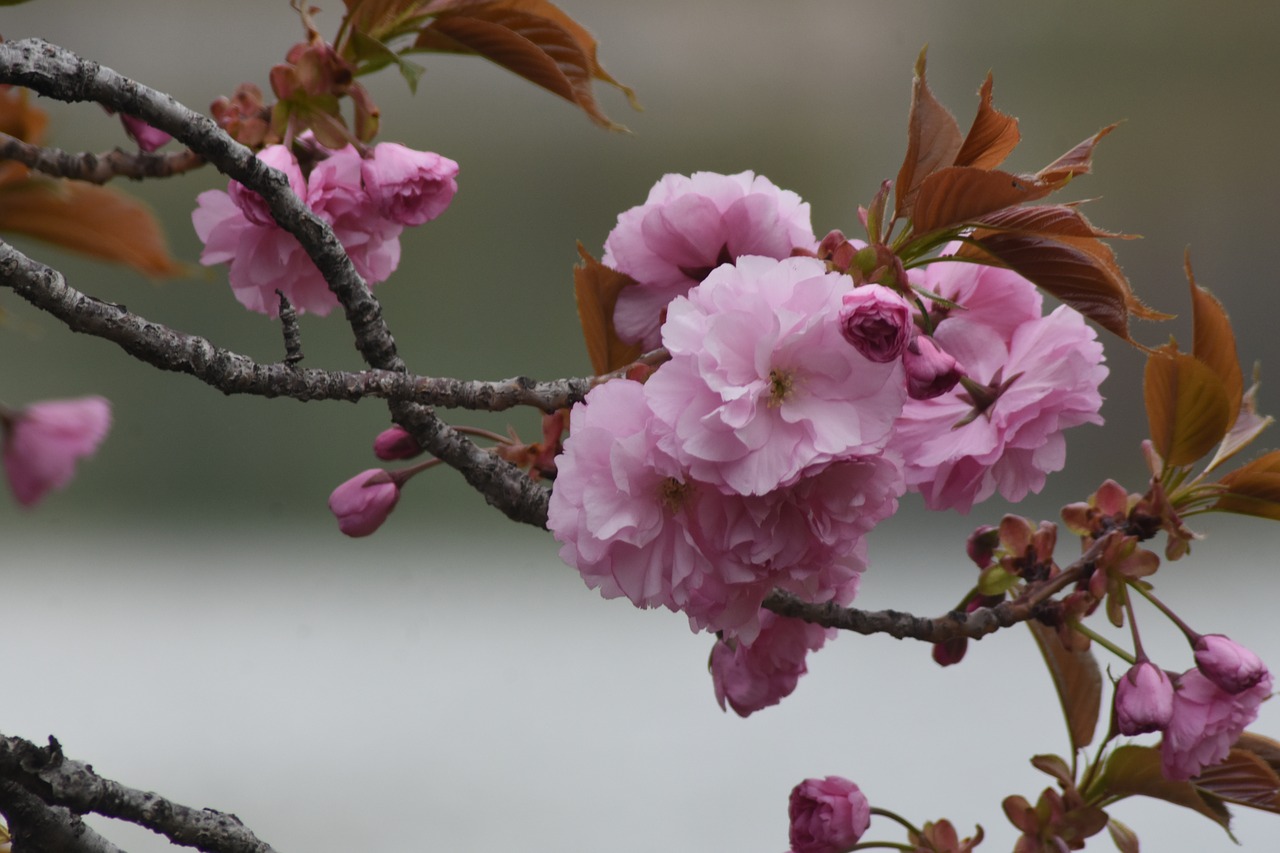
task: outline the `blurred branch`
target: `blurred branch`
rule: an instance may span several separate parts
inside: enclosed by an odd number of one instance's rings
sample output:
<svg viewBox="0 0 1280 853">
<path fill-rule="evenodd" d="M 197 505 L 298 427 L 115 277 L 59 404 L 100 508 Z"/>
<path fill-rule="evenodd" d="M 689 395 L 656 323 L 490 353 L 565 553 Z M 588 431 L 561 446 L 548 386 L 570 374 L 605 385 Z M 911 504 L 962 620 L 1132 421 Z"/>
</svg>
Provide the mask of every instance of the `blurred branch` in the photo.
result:
<svg viewBox="0 0 1280 853">
<path fill-rule="evenodd" d="M 15 160 L 34 170 L 52 176 L 83 181 L 101 185 L 117 177 L 125 177 L 136 180 L 174 176 L 193 170 L 206 164 L 201 156 L 189 150 L 167 153 L 132 153 L 117 149 L 101 154 L 68 152 L 56 148 L 37 146 L 0 132 L 0 160 Z"/>
<path fill-rule="evenodd" d="M 24 739 L 0 735 L 0 808 L 17 828 L 44 820 L 55 821 L 44 828 L 43 842 L 33 840 L 28 844 L 15 832 L 15 853 L 26 851 L 73 851 L 87 853 L 118 853 L 118 849 L 79 822 L 75 815 L 63 816 L 62 806 L 77 814 L 94 813 L 129 822 L 165 836 L 173 843 L 211 853 L 272 853 L 272 847 L 254 836 L 234 815 L 176 804 L 154 793 L 136 790 L 98 776 L 89 765 L 65 758 L 59 743 L 51 737 L 48 747 L 39 747 Z M 41 812 L 37 804 L 48 806 Z"/>
<path fill-rule="evenodd" d="M 26 851 L 42 851 L 64 853 L 124 853 L 120 849 L 87 826 L 80 817 L 64 807 L 50 805 L 18 784 L 6 778 L 0 778 L 0 813 L 4 814 L 8 823 L 13 850 L 19 853 Z"/>
</svg>

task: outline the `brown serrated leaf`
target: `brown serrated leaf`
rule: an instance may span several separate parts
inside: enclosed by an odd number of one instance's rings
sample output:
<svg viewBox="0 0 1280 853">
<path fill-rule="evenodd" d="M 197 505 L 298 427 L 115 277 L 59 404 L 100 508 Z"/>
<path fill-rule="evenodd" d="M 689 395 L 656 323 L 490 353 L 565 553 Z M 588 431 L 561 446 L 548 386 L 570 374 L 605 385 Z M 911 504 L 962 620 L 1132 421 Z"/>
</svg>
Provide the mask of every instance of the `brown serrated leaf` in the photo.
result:
<svg viewBox="0 0 1280 853">
<path fill-rule="evenodd" d="M 1273 451 L 1225 476 L 1218 483 L 1227 490 L 1210 508 L 1220 511 L 1280 520 L 1280 451 Z"/>
<path fill-rule="evenodd" d="M 0 192 L 0 230 L 24 234 L 96 258 L 128 265 L 151 277 L 170 277 L 182 274 L 186 271 L 169 253 L 163 232 L 148 207 L 138 200 L 108 187 L 70 181 L 50 181 L 39 179 L 5 186 Z"/>
<path fill-rule="evenodd" d="M 634 361 L 642 354 L 639 346 L 626 344 L 618 338 L 612 319 L 617 297 L 623 288 L 636 284 L 632 278 L 595 260 L 579 242 L 578 247 L 581 262 L 574 266 L 574 290 L 580 322 L 595 375 L 601 375 L 618 369 Z"/>
<path fill-rule="evenodd" d="M 1222 304 L 1210 293 L 1196 283 L 1187 253 L 1184 262 L 1192 299 L 1194 336 L 1193 351 L 1195 358 L 1208 366 L 1218 378 L 1226 394 L 1230 409 L 1228 426 L 1234 425 L 1241 407 L 1244 393 L 1243 374 L 1238 361 L 1236 343 L 1230 320 Z"/>
<path fill-rule="evenodd" d="M 1191 782 L 1169 780 L 1162 774 L 1160 750 L 1156 748 L 1134 745 L 1125 745 L 1117 748 L 1108 756 L 1103 770 L 1084 793 L 1087 799 L 1094 800 L 1140 795 L 1164 800 L 1200 813 L 1229 830 L 1231 814 L 1217 797 L 1203 795 Z"/>
<path fill-rule="evenodd" d="M 1090 651 L 1070 651 L 1063 646 L 1055 631 L 1037 622 L 1031 621 L 1027 624 L 1041 652 L 1051 676 L 1063 710 L 1073 750 L 1081 749 L 1092 743 L 1101 705 L 1102 679 L 1095 659 Z"/>
<path fill-rule="evenodd" d="M 1169 465 L 1177 467 L 1190 465 L 1211 451 L 1226 435 L 1231 425 L 1231 410 L 1226 391 L 1214 370 L 1190 354 L 1177 352 L 1172 344 L 1149 353 L 1144 376 L 1144 396 L 1152 441 L 1156 449 Z"/>
<path fill-rule="evenodd" d="M 914 233 L 918 235 L 977 221 L 991 213 L 1044 197 L 1052 190 L 1027 178 L 996 170 L 986 170 L 970 167 L 950 166 L 935 171 L 921 182 L 912 215 Z"/>
<path fill-rule="evenodd" d="M 1266 760 L 1245 749 L 1233 748 L 1223 762 L 1203 769 L 1193 782 L 1197 788 L 1206 791 L 1225 801 L 1265 811 L 1280 813 L 1280 778 Z"/>
<path fill-rule="evenodd" d="M 925 76 L 926 49 L 922 49 L 916 61 L 908 126 L 908 142 L 907 151 L 896 181 L 894 219 L 912 216 L 917 193 L 923 180 L 939 169 L 953 165 L 963 142 L 958 124 L 953 116 L 933 95 L 927 84 Z"/>
<path fill-rule="evenodd" d="M 995 211 L 975 221 L 985 230 L 1062 237 L 1131 239 L 1131 235 L 1110 232 L 1093 226 L 1074 204 L 1052 204 L 1015 207 Z"/>
<path fill-rule="evenodd" d="M 993 77 L 989 72 L 979 92 L 980 98 L 979 110 L 954 161 L 954 165 L 986 169 L 995 169 L 1019 143 L 1020 137 L 1017 119 L 1000 112 L 992 106 Z"/>
<path fill-rule="evenodd" d="M 1097 143 L 1119 125 L 1113 124 L 1106 127 L 1077 145 L 1053 162 L 1039 171 L 1036 175 L 1037 179 L 1056 188 L 1064 185 L 1075 176 L 1089 173 L 1091 169 L 1091 158 Z"/>
<path fill-rule="evenodd" d="M 1240 749 L 1255 755 L 1264 761 L 1280 776 L 1280 741 L 1251 732 L 1246 731 L 1242 733 L 1233 745 L 1233 749 Z"/>
<path fill-rule="evenodd" d="M 374 40 L 382 41 L 394 36 L 403 25 L 421 15 L 421 8 L 428 5 L 424 0 L 343 0 L 347 10 L 343 23 L 344 31 L 358 32 Z"/>
</svg>

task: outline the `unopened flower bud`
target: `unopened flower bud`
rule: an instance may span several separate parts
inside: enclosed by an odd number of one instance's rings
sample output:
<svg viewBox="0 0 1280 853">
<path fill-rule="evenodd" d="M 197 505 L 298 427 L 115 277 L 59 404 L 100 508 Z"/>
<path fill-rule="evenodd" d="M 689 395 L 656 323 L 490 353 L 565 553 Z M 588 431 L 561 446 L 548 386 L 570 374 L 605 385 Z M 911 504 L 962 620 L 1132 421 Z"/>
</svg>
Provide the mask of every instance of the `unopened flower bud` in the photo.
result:
<svg viewBox="0 0 1280 853">
<path fill-rule="evenodd" d="M 839 319 L 841 333 L 863 356 L 875 363 L 888 363 L 900 358 L 912 335 L 911 308 L 903 297 L 887 287 L 872 284 L 857 287 L 843 295 Z"/>
<path fill-rule="evenodd" d="M 423 453 L 423 449 L 419 444 L 409 433 L 399 426 L 392 426 L 377 436 L 373 446 L 375 455 L 380 459 L 387 461 L 402 460 L 413 458 Z"/>
<path fill-rule="evenodd" d="M 963 372 L 955 359 L 939 347 L 930 336 L 917 334 L 906 347 L 903 354 L 907 378 L 909 396 L 913 399 L 924 400 L 935 398 L 952 390 L 959 381 Z"/>
<path fill-rule="evenodd" d="M 141 151 L 149 153 L 153 152 L 170 141 L 172 137 L 167 133 L 152 126 L 141 119 L 122 113 L 120 118 L 127 135 L 136 143 Z"/>
<path fill-rule="evenodd" d="M 1202 635 L 1194 645 L 1194 655 L 1198 669 L 1212 682 L 1229 693 L 1236 694 L 1255 686 L 1268 674 L 1267 666 L 1251 651 L 1220 634 Z"/>
<path fill-rule="evenodd" d="M 448 207 L 458 188 L 456 180 L 459 168 L 456 162 L 435 153 L 417 151 L 395 143 L 380 143 L 374 147 L 371 156 L 361 162 L 361 175 L 366 192 L 384 217 L 401 225 L 419 225 L 436 218 Z"/>
<path fill-rule="evenodd" d="M 855 783 L 838 776 L 829 776 L 824 779 L 807 779 L 795 787 L 791 793 L 789 806 L 790 824 L 790 840 L 792 853 L 845 853 L 854 847 L 868 828 L 870 820 L 870 806 L 865 796 Z"/>
<path fill-rule="evenodd" d="M 330 496 L 329 507 L 337 519 L 341 532 L 348 536 L 359 537 L 370 535 L 384 523 L 399 499 L 399 488 L 387 471 L 380 469 L 369 469 L 338 486 Z"/>
<path fill-rule="evenodd" d="M 1142 660 L 1130 669 L 1117 683 L 1115 694 L 1115 709 L 1118 728 L 1121 734 L 1131 736 L 1166 729 L 1173 712 L 1174 688 L 1169 678 L 1159 667 L 1147 660 Z"/>
</svg>

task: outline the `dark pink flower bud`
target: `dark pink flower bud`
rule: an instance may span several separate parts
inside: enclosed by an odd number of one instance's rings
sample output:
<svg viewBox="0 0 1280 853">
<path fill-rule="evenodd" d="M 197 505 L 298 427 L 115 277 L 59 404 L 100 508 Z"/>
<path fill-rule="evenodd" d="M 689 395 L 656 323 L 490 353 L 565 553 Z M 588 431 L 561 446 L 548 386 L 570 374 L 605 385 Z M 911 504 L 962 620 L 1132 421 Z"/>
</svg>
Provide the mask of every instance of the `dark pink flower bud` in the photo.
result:
<svg viewBox="0 0 1280 853">
<path fill-rule="evenodd" d="M 3 461 L 10 487 L 19 503 L 27 507 L 35 506 L 49 491 L 64 487 L 72 479 L 77 461 L 95 453 L 109 430 L 111 423 L 111 406 L 104 397 L 91 397 L 46 401 L 33 404 L 15 413 L 0 416 L 4 428 L 3 445 Z"/>
<path fill-rule="evenodd" d="M 845 853 L 854 847 L 868 828 L 870 820 L 870 806 L 865 796 L 855 783 L 838 776 L 829 776 L 824 779 L 806 779 L 792 790 L 789 805 L 790 827 L 790 842 L 793 853 Z"/>
<path fill-rule="evenodd" d="M 1118 728 L 1121 734 L 1131 736 L 1156 731 L 1162 731 L 1167 727 L 1173 713 L 1174 688 L 1171 681 L 1162 669 L 1149 661 L 1142 660 L 1130 669 L 1117 683 L 1114 700 Z"/>
<path fill-rule="evenodd" d="M 843 295 L 839 319 L 841 333 L 863 356 L 875 363 L 887 363 L 900 358 L 908 343 L 913 330 L 910 306 L 902 296 L 887 287 L 873 284 L 857 287 Z"/>
<path fill-rule="evenodd" d="M 387 461 L 402 460 L 413 458 L 423 453 L 423 449 L 409 433 L 399 426 L 393 426 L 377 436 L 373 446 L 375 455 L 380 459 Z"/>
<path fill-rule="evenodd" d="M 1235 694 L 1256 686 L 1268 673 L 1267 667 L 1253 652 L 1220 634 L 1202 635 L 1194 645 L 1194 655 L 1198 669 L 1210 680 L 1228 693 Z"/>
<path fill-rule="evenodd" d="M 307 181 L 289 149 L 283 145 L 274 145 L 261 150 L 256 156 L 265 164 L 283 172 L 287 176 L 291 190 L 301 199 L 307 199 Z M 236 181 L 230 181 L 228 188 L 229 196 L 248 221 L 261 226 L 276 226 L 275 222 L 264 199 L 256 193 Z"/>
<path fill-rule="evenodd" d="M 372 155 L 361 162 L 361 175 L 366 193 L 384 217 L 401 225 L 420 225 L 441 215 L 449 205 L 457 190 L 456 178 L 459 168 L 457 162 L 434 153 L 417 151 L 395 143 L 380 143 L 373 148 Z"/>
<path fill-rule="evenodd" d="M 796 619 L 780 617 L 768 611 L 760 611 L 760 633 L 749 646 L 737 639 L 730 642 L 718 640 L 712 652 L 710 666 L 716 697 L 722 709 L 728 704 L 740 716 L 745 717 L 763 708 L 777 704 L 794 691 L 801 676 L 807 672 L 806 659 L 808 652 L 819 650 L 836 631 Z"/>
<path fill-rule="evenodd" d="M 362 537 L 372 534 L 384 523 L 399 499 L 399 488 L 387 471 L 380 469 L 369 469 L 338 486 L 330 496 L 329 507 L 337 519 L 341 532 L 350 537 Z"/>
<path fill-rule="evenodd" d="M 959 381 L 963 372 L 954 358 L 940 348 L 931 337 L 918 333 L 906 347 L 903 354 L 908 384 L 908 394 L 912 399 L 923 400 L 935 398 L 952 390 Z"/>
<path fill-rule="evenodd" d="M 127 135 L 136 143 L 141 151 L 149 153 L 153 152 L 171 140 L 171 136 L 167 133 L 152 126 L 141 119 L 121 113 L 120 118 Z"/>
</svg>

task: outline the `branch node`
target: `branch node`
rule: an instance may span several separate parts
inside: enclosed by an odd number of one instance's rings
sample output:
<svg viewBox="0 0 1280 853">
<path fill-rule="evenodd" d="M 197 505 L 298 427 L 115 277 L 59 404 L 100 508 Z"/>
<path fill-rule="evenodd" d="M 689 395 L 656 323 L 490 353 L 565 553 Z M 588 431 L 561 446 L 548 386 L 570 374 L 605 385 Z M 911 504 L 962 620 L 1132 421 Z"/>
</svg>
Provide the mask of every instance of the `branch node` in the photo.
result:
<svg viewBox="0 0 1280 853">
<path fill-rule="evenodd" d="M 297 315 L 295 310 L 288 299 L 280 289 L 275 289 L 279 299 L 279 317 L 281 321 L 286 355 L 283 362 L 293 368 L 304 359 L 301 342 L 301 333 Z"/>
</svg>

